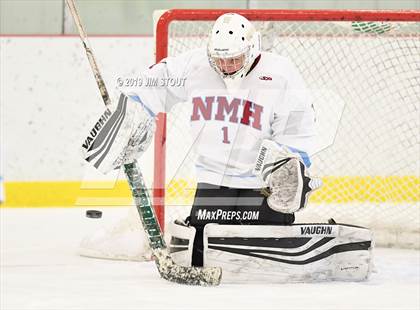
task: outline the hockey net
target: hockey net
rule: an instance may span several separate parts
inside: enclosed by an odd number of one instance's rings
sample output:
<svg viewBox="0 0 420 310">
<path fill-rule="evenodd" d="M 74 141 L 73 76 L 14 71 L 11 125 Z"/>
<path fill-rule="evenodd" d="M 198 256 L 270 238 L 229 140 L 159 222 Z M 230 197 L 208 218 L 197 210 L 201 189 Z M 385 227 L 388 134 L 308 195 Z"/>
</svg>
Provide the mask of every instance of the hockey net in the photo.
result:
<svg viewBox="0 0 420 310">
<path fill-rule="evenodd" d="M 322 178 L 324 186 L 312 195 L 308 207 L 303 211 L 296 214 L 297 222 L 324 222 L 331 217 L 337 222 L 365 226 L 374 230 L 377 245 L 420 248 L 420 162 L 420 104 L 420 12 L 328 11 L 248 10 L 235 10 L 252 21 L 262 34 L 262 45 L 264 50 L 288 57 L 298 68 L 312 94 L 316 113 L 319 150 L 312 158 L 311 174 Z M 188 215 L 195 191 L 194 158 L 189 131 L 189 115 L 185 104 L 178 104 L 166 115 L 160 115 L 155 144 L 154 203 L 162 223 Z M 156 28 L 156 61 L 168 56 L 175 56 L 192 49 L 206 46 L 209 32 L 216 18 L 227 11 L 223 10 L 171 10 L 161 16 Z"/>
</svg>

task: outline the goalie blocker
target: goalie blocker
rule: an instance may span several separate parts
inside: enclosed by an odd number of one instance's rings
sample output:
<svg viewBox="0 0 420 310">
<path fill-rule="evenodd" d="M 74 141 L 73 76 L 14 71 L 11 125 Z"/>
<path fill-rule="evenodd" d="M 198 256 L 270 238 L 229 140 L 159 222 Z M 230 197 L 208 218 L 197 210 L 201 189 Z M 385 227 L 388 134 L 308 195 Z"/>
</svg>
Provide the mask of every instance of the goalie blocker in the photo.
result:
<svg viewBox="0 0 420 310">
<path fill-rule="evenodd" d="M 212 223 L 205 226 L 203 237 L 203 261 L 205 267 L 220 266 L 223 271 L 223 283 L 256 283 L 260 282 L 281 283 L 327 281 L 337 280 L 346 281 L 362 281 L 368 278 L 372 269 L 372 252 L 373 244 L 371 231 L 366 228 L 342 224 L 296 224 L 288 226 L 277 226 L 221 225 Z M 195 235 L 195 228 L 179 222 L 169 224 L 169 231 L 171 235 L 170 250 L 173 260 L 180 265 L 190 266 L 192 259 L 193 242 Z"/>
<path fill-rule="evenodd" d="M 127 95 L 121 92 L 117 107 L 107 108 L 95 124 L 82 144 L 83 153 L 86 161 L 105 174 L 114 169 L 118 169 L 124 164 L 132 163 L 145 152 L 150 144 L 155 128 L 155 116 L 151 110 L 146 106 L 136 94 L 131 94 Z"/>
</svg>

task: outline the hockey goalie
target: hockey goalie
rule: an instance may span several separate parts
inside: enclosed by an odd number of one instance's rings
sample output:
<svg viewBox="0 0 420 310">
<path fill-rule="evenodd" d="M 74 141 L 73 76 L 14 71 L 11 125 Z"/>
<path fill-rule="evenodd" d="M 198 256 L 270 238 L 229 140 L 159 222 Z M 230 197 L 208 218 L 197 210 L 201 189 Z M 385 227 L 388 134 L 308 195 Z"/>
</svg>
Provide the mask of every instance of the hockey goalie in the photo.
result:
<svg viewBox="0 0 420 310">
<path fill-rule="evenodd" d="M 198 156 L 195 164 L 198 183 L 190 215 L 169 225 L 171 255 L 177 263 L 187 266 L 222 266 L 224 282 L 297 282 L 339 280 L 358 281 L 367 279 L 371 271 L 373 239 L 369 229 L 334 222 L 313 224 L 296 224 L 294 214 L 305 208 L 311 193 L 321 186 L 321 181 L 310 176 L 308 170 L 316 144 L 315 113 L 310 94 L 297 68 L 287 58 L 260 50 L 260 35 L 247 19 L 238 14 L 228 13 L 219 17 L 212 28 L 207 49 L 195 49 L 176 57 L 169 57 L 149 68 L 144 74 L 144 78 L 173 79 L 184 79 L 186 84 L 173 86 L 163 83 L 157 86 L 137 89 L 135 93 L 123 92 L 116 106 L 101 117 L 98 132 L 85 146 L 86 160 L 101 171 L 108 172 L 136 159 L 147 149 L 153 135 L 157 112 L 169 112 L 175 104 L 186 104 L 190 109 L 190 128 L 194 143 L 192 147 Z"/>
</svg>

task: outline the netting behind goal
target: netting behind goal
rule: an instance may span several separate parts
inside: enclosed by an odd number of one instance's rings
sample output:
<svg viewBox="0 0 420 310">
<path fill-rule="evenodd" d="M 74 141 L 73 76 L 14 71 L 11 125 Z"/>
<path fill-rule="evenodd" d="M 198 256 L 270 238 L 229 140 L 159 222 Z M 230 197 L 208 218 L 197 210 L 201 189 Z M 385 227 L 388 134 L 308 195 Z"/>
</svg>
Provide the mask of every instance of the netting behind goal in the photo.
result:
<svg viewBox="0 0 420 310">
<path fill-rule="evenodd" d="M 377 243 L 384 245 L 395 245 L 419 248 L 420 212 L 419 174 L 420 136 L 419 126 L 420 78 L 420 12 L 403 12 L 299 11 L 245 10 L 239 12 L 254 22 L 256 27 L 262 34 L 264 50 L 288 57 L 296 64 L 312 93 L 316 112 L 319 150 L 312 158 L 311 174 L 322 178 L 324 186 L 312 195 L 309 206 L 302 212 L 296 214 L 297 222 L 325 222 L 329 217 L 341 222 L 369 227 L 376 232 Z M 165 213 L 165 222 L 188 214 L 195 191 L 194 154 L 191 146 L 187 103 L 177 105 L 166 117 L 166 134 L 161 122 L 157 134 L 155 153 L 155 203 L 161 216 Z M 173 10 L 165 13 L 158 24 L 156 53 L 159 60 L 167 55 L 174 56 L 194 48 L 205 47 L 211 27 L 215 19 L 226 11 L 198 10 Z M 158 196 L 164 196 L 164 202 Z"/>
</svg>

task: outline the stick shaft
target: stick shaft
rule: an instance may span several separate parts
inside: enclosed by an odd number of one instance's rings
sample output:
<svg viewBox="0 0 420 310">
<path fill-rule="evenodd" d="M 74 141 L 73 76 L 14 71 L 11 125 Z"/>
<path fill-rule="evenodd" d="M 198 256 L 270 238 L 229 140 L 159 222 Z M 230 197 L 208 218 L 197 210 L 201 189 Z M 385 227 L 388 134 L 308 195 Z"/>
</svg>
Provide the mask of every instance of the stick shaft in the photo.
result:
<svg viewBox="0 0 420 310">
<path fill-rule="evenodd" d="M 103 79 L 89 43 L 87 36 L 80 18 L 80 16 L 76 7 L 74 0 L 65 0 L 68 6 L 77 28 L 85 50 L 98 87 L 105 105 L 107 106 L 111 104 L 110 97 Z"/>
</svg>

